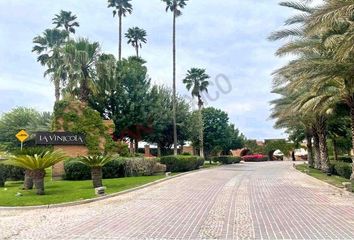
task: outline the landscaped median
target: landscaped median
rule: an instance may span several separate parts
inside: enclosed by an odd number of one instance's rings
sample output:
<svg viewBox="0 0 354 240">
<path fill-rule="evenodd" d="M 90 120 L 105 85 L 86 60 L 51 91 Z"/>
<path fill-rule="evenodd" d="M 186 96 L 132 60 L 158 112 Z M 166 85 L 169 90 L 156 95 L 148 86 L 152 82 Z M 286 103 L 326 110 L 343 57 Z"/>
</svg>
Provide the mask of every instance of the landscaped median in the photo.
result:
<svg viewBox="0 0 354 240">
<path fill-rule="evenodd" d="M 11 182 L 12 181 L 6 182 L 5 188 L 0 188 L 0 206 L 33 206 L 65 203 L 94 198 L 96 197 L 94 189 L 92 187 L 92 180 L 78 181 L 51 181 L 49 176 L 45 178 L 46 191 L 46 195 L 37 195 L 35 190 L 22 190 L 23 186 L 23 181 Z M 105 193 L 110 194 L 119 192 L 153 182 L 157 180 L 165 178 L 164 173 L 159 175 L 153 176 L 130 177 L 115 179 L 103 179 L 103 185 L 107 188 Z"/>
<path fill-rule="evenodd" d="M 311 168 L 306 164 L 300 164 L 295 166 L 296 169 L 313 177 L 320 180 L 332 185 L 340 188 L 344 188 L 344 187 L 343 183 L 350 182 L 350 180 L 341 176 L 335 175 L 331 175 L 329 176 L 328 174 L 324 173 L 320 170 L 312 168 Z M 352 190 L 354 193 L 354 184 L 352 184 Z"/>
</svg>

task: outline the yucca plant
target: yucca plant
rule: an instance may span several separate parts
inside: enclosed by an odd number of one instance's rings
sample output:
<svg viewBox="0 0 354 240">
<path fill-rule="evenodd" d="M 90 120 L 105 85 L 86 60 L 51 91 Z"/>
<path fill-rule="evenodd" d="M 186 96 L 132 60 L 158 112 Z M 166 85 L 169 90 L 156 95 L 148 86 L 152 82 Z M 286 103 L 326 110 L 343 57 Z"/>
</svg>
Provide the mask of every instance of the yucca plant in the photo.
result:
<svg viewBox="0 0 354 240">
<path fill-rule="evenodd" d="M 28 155 L 22 155 L 12 156 L 7 160 L 1 163 L 8 165 L 19 167 L 29 170 L 29 173 L 33 180 L 34 185 L 37 190 L 37 195 L 44 195 L 44 183 L 45 169 L 50 167 L 62 161 L 66 160 L 66 156 L 63 152 L 59 151 L 54 151 L 52 152 L 48 151 L 43 154 L 36 154 L 32 156 Z"/>
<path fill-rule="evenodd" d="M 82 157 L 77 161 L 91 168 L 91 176 L 94 188 L 102 187 L 102 167 L 106 165 L 108 163 L 114 159 L 110 156 L 96 155 L 94 156 L 90 156 Z"/>
</svg>

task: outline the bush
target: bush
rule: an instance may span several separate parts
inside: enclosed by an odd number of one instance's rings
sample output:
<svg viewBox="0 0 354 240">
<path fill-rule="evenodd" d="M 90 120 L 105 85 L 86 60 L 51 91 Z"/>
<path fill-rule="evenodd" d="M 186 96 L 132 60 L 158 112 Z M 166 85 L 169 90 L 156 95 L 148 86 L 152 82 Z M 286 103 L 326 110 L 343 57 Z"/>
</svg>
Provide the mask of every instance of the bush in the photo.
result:
<svg viewBox="0 0 354 240">
<path fill-rule="evenodd" d="M 345 178 L 350 179 L 350 177 L 352 173 L 352 168 L 351 164 L 346 163 L 342 162 L 337 162 L 334 164 L 335 174 L 336 174 Z"/>
<path fill-rule="evenodd" d="M 127 177 L 138 176 L 150 176 L 158 172 L 165 172 L 166 168 L 164 164 L 159 164 L 156 159 L 132 158 L 118 158 L 108 163 L 102 168 L 103 178 L 106 179 Z M 91 180 L 91 169 L 83 164 L 78 162 L 73 159 L 73 160 L 65 162 L 64 166 L 65 170 L 65 180 Z"/>
<path fill-rule="evenodd" d="M 72 159 L 72 160 L 64 162 L 65 177 L 63 177 L 67 180 L 90 180 L 91 178 L 91 168 L 77 161 L 75 160 L 77 159 Z"/>
<path fill-rule="evenodd" d="M 160 163 L 161 161 L 161 163 L 166 165 L 167 169 L 167 171 L 174 172 L 184 172 L 193 170 L 197 169 L 204 164 L 204 159 L 197 156 L 177 155 L 179 156 L 169 156 L 161 157 Z"/>
<path fill-rule="evenodd" d="M 222 164 L 229 164 L 240 163 L 241 159 L 240 157 L 228 156 L 215 156 L 217 157 L 213 157 L 213 161 L 216 162 L 218 162 Z"/>
<path fill-rule="evenodd" d="M 7 165 L 0 164 L 0 187 L 4 187 L 4 185 L 7 180 L 19 181 L 23 181 L 24 180 L 25 170 L 21 168 Z"/>
<path fill-rule="evenodd" d="M 268 161 L 268 157 L 264 155 L 258 154 L 254 155 L 247 155 L 243 157 L 242 156 L 242 160 L 244 160 L 246 162 L 257 162 Z"/>
<path fill-rule="evenodd" d="M 103 177 L 104 179 L 121 178 L 125 176 L 125 161 L 122 159 L 118 158 L 118 159 L 111 161 L 105 165 L 102 169 Z"/>
<path fill-rule="evenodd" d="M 150 176 L 154 174 L 155 173 L 165 172 L 166 171 L 166 167 L 165 165 L 158 162 L 157 159 L 153 158 L 131 158 L 125 160 L 125 176 L 129 177 L 134 176 Z"/>
</svg>

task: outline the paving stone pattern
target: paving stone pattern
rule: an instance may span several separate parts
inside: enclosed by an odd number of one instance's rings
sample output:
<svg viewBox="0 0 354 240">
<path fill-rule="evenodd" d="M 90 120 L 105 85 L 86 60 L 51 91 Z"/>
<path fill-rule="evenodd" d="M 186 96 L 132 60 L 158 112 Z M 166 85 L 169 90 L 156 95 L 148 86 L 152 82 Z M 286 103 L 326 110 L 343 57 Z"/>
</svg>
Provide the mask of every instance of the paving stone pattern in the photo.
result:
<svg viewBox="0 0 354 240">
<path fill-rule="evenodd" d="M 354 195 L 335 188 L 294 170 L 291 162 L 266 162 L 264 163 L 245 163 L 196 172 L 120 196 L 88 204 L 62 208 L 30 210 L 0 210 L 0 239 L 167 239 L 354 239 Z"/>
</svg>

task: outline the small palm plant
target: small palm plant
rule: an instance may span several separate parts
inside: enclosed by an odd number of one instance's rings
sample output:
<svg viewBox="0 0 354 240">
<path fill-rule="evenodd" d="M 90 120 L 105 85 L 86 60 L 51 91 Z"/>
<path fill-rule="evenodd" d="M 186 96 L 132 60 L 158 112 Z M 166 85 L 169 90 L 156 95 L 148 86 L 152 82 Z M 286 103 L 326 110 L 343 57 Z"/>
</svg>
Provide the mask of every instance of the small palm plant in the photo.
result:
<svg viewBox="0 0 354 240">
<path fill-rule="evenodd" d="M 34 154 L 33 156 L 27 155 L 22 155 L 12 156 L 7 160 L 1 163 L 6 165 L 10 165 L 23 168 L 29 170 L 29 174 L 30 174 L 33 180 L 34 185 L 37 190 L 37 195 L 44 195 L 44 183 L 45 169 L 50 167 L 62 161 L 65 161 L 67 157 L 63 152 L 59 151 L 48 151 L 43 154 Z"/>
<path fill-rule="evenodd" d="M 106 165 L 108 163 L 113 160 L 112 157 L 108 156 L 96 155 L 95 156 L 91 156 L 81 157 L 78 161 L 83 164 L 91 168 L 91 176 L 94 188 L 102 187 L 102 167 Z"/>
</svg>

